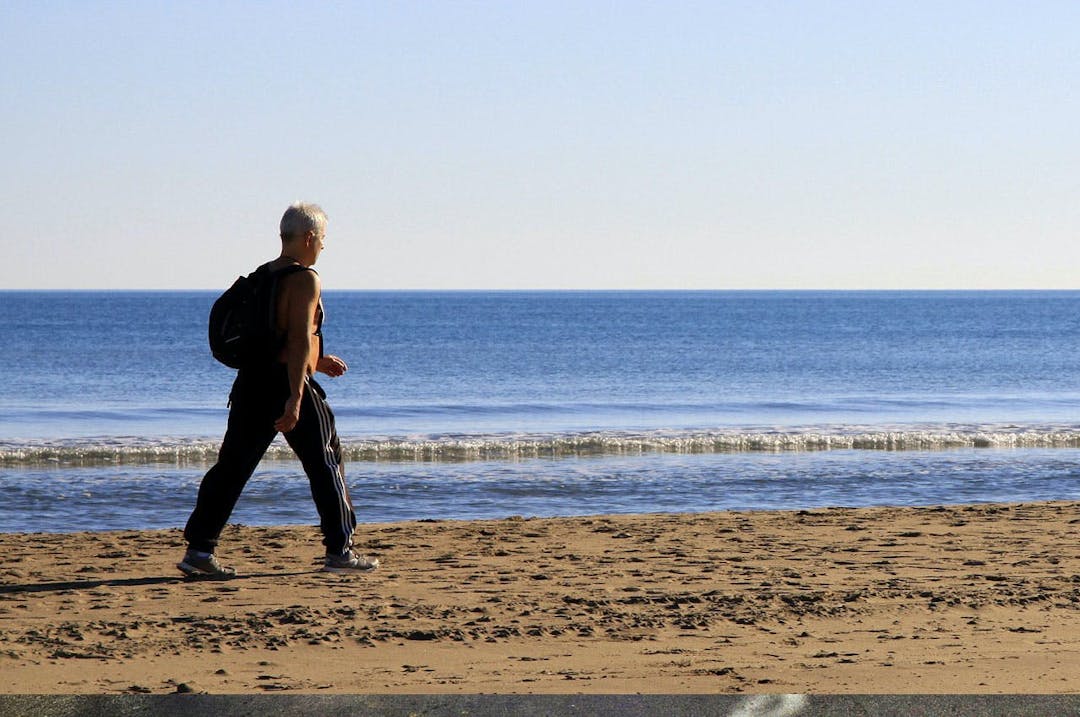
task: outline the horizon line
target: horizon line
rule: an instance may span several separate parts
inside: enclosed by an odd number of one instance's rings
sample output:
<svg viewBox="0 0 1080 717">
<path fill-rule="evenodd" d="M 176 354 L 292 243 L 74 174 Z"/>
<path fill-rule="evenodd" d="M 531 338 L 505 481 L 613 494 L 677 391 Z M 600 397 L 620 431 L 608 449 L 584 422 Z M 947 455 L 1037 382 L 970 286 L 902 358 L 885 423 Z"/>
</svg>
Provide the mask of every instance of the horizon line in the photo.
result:
<svg viewBox="0 0 1080 717">
<path fill-rule="evenodd" d="M 886 293 L 890 292 L 951 293 L 961 292 L 974 293 L 1009 292 L 1017 293 L 1060 292 L 1080 292 L 1080 287 L 1064 288 L 932 288 L 909 287 L 889 288 L 675 288 L 640 288 L 335 288 L 323 289 L 327 293 L 350 292 L 377 293 L 722 293 L 778 293 L 782 292 L 829 293 Z M 97 293 L 110 292 L 119 293 L 222 292 L 229 287 L 213 288 L 148 288 L 128 287 L 122 288 L 83 287 L 79 288 L 0 288 L 0 293 Z"/>
</svg>

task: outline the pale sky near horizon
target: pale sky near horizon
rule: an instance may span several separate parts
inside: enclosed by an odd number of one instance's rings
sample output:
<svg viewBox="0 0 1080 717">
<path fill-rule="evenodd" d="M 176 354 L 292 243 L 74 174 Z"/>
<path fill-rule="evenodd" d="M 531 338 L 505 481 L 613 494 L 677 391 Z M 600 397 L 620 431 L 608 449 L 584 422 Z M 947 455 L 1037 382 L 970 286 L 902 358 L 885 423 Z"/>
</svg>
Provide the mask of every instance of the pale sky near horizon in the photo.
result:
<svg viewBox="0 0 1080 717">
<path fill-rule="evenodd" d="M 329 289 L 705 289 L 1080 288 L 1080 2 L 635 2 L 33 2 L 16 0 L 0 5 L 0 119 L 5 160 L 0 182 L 4 202 L 0 288 L 217 289 L 277 253 L 277 220 L 290 201 L 318 201 L 331 217 L 327 247 L 318 267 Z"/>
</svg>

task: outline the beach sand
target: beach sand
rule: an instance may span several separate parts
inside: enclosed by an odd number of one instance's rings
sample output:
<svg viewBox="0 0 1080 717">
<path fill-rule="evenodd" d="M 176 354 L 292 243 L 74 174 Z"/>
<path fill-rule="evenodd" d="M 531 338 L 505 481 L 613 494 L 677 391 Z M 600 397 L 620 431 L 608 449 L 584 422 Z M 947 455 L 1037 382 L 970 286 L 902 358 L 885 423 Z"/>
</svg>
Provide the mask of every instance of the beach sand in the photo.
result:
<svg viewBox="0 0 1080 717">
<path fill-rule="evenodd" d="M 344 576 L 321 573 L 319 533 L 314 527 L 227 527 L 218 555 L 242 574 L 228 582 L 184 580 L 174 566 L 184 548 L 179 530 L 64 534 L 0 534 L 0 693 L 265 693 L 716 693 L 1060 693 L 1080 690 L 1080 502 L 1030 504 L 557 518 L 361 524 L 357 543 L 362 552 L 380 557 L 383 566 L 368 575 Z"/>
</svg>

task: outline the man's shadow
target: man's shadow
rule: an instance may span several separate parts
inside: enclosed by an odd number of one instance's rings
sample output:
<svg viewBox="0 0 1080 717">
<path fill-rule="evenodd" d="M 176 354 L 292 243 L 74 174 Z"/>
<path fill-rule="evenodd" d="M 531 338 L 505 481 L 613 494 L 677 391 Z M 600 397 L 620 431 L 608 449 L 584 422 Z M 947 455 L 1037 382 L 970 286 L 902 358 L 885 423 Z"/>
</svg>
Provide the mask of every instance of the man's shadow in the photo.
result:
<svg viewBox="0 0 1080 717">
<path fill-rule="evenodd" d="M 254 573 L 240 575 L 225 579 L 209 577 L 198 578 L 179 576 L 166 576 L 135 578 L 121 578 L 38 583 L 12 584 L 0 584 L 0 594 L 11 594 L 74 591 L 93 589 L 103 587 L 136 587 L 157 585 L 220 583 L 232 583 L 261 578 L 276 578 L 306 575 L 320 571 L 315 571 Z"/>
</svg>

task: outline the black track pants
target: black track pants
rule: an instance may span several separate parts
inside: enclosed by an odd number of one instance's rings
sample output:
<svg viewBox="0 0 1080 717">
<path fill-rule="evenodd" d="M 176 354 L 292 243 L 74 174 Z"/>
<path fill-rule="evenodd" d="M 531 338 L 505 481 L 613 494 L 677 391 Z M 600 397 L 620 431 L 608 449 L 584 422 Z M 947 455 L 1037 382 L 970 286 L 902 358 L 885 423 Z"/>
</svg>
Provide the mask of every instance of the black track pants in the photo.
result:
<svg viewBox="0 0 1080 717">
<path fill-rule="evenodd" d="M 228 426 L 216 464 L 207 472 L 200 487 L 196 506 L 187 523 L 184 536 L 192 549 L 212 553 L 244 487 L 277 433 L 273 425 L 282 412 L 289 393 L 287 372 L 282 364 L 268 370 L 239 372 L 231 393 Z M 325 393 L 314 379 L 309 378 L 303 394 L 298 424 L 283 436 L 300 460 L 310 483 L 311 493 L 320 517 L 324 544 L 329 552 L 345 552 L 351 545 L 357 521 L 345 482 L 340 445 L 333 414 L 325 399 Z"/>
</svg>

